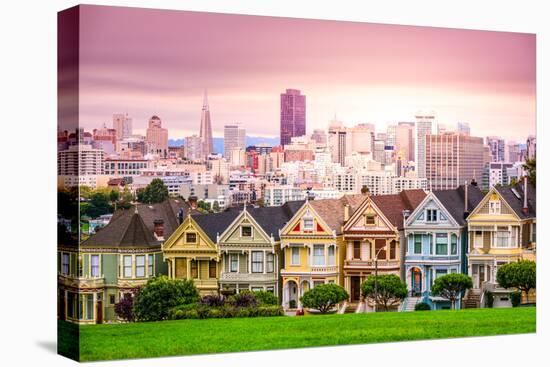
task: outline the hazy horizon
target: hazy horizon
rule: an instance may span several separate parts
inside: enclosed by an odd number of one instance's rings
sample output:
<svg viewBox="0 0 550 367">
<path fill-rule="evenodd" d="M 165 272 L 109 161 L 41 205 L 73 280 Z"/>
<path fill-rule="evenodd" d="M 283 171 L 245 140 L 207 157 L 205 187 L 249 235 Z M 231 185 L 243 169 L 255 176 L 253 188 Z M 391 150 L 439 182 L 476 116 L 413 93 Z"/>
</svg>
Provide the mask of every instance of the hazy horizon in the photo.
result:
<svg viewBox="0 0 550 367">
<path fill-rule="evenodd" d="M 111 126 L 113 113 L 127 112 L 133 119 L 134 131 L 144 133 L 149 116 L 159 115 L 173 140 L 198 133 L 204 88 L 208 90 L 214 136 L 222 136 L 224 124 L 240 122 L 250 136 L 279 136 L 279 96 L 288 88 L 300 89 L 307 97 L 306 125 L 308 134 L 317 128 L 325 129 L 335 114 L 347 126 L 365 122 L 374 123 L 380 132 L 390 123 L 413 120 L 417 110 L 434 110 L 440 123 L 454 126 L 459 121 L 468 122 L 474 136 L 497 135 L 520 142 L 530 134 L 535 134 L 535 35 L 530 34 L 347 22 L 97 6 L 81 6 L 80 28 L 80 125 L 87 129 Z"/>
</svg>

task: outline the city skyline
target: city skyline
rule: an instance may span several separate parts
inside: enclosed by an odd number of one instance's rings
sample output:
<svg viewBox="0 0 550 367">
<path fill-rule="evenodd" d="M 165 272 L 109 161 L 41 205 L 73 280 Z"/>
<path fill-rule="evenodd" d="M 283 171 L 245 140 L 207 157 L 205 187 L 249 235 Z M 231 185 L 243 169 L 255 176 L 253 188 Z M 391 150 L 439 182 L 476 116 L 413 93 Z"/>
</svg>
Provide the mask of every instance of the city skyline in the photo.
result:
<svg viewBox="0 0 550 367">
<path fill-rule="evenodd" d="M 161 11 L 151 20 L 147 18 L 152 10 L 120 8 L 90 7 L 82 15 L 80 85 L 80 125 L 88 129 L 108 123 L 114 113 L 127 112 L 133 118 L 134 132 L 143 133 L 148 119 L 155 114 L 161 118 L 172 139 L 181 138 L 199 132 L 202 92 L 208 87 L 214 137 L 222 136 L 224 124 L 240 122 L 250 136 L 277 136 L 279 128 L 279 95 L 287 88 L 300 89 L 307 97 L 307 134 L 318 128 L 326 130 L 334 113 L 348 126 L 366 122 L 374 123 L 379 131 L 400 121 L 414 121 L 414 115 L 418 109 L 436 110 L 438 122 L 453 126 L 460 121 L 469 122 L 474 136 L 488 136 L 504 125 L 508 127 L 500 134 L 507 140 L 520 140 L 535 132 L 535 36 L 527 34 L 312 20 Z M 320 43 L 316 36 L 321 28 L 331 28 L 330 36 Z M 284 50 L 293 54 L 292 62 L 286 62 Z M 200 32 L 193 29 L 199 23 L 208 28 Z M 258 29 L 252 37 L 246 30 L 251 28 Z M 290 37 L 300 31 L 299 40 Z M 146 21 L 150 26 L 141 29 Z"/>
</svg>

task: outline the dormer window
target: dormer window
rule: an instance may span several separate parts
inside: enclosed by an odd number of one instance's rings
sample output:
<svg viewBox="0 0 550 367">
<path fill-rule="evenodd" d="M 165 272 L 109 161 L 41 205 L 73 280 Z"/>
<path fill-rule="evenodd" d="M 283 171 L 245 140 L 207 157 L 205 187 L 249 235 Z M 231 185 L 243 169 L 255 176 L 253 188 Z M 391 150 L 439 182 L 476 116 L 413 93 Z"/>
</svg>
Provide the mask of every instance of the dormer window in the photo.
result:
<svg viewBox="0 0 550 367">
<path fill-rule="evenodd" d="M 242 226 L 241 229 L 241 237 L 252 237 L 252 227 L 250 226 Z"/>
<path fill-rule="evenodd" d="M 489 214 L 500 214 L 501 210 L 501 202 L 497 200 L 493 201 L 489 201 Z"/>
<path fill-rule="evenodd" d="M 426 221 L 429 222 L 436 222 L 437 220 L 437 210 L 435 209 L 427 209 L 426 212 Z"/>
<path fill-rule="evenodd" d="M 303 219 L 304 231 L 313 231 L 313 229 L 314 223 L 313 218 L 305 218 Z"/>
<path fill-rule="evenodd" d="M 375 225 L 375 215 L 373 214 L 367 214 L 365 218 L 366 225 Z"/>
<path fill-rule="evenodd" d="M 197 241 L 197 237 L 196 233 L 186 233 L 186 243 L 196 243 Z"/>
</svg>

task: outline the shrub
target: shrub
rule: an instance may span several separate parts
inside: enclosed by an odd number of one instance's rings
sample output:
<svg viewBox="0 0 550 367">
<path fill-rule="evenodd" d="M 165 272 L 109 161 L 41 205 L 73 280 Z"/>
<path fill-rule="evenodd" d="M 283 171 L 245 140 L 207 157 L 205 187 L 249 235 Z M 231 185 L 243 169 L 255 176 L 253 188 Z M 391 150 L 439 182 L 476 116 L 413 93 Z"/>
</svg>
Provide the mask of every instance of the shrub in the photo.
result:
<svg viewBox="0 0 550 367">
<path fill-rule="evenodd" d="M 513 307 L 517 307 L 520 305 L 521 301 L 521 292 L 517 291 L 515 292 L 511 292 L 510 294 L 510 298 L 512 306 Z"/>
<path fill-rule="evenodd" d="M 168 311 L 168 315 L 167 318 L 170 319 L 179 319 L 184 318 L 180 316 L 189 312 L 187 311 L 196 311 L 198 306 L 197 302 L 192 304 L 189 304 L 179 305 L 172 308 Z M 198 314 L 197 317 L 198 319 Z"/>
<path fill-rule="evenodd" d="M 254 307 L 257 305 L 257 301 L 254 294 L 248 291 L 243 291 L 239 293 L 229 297 L 228 301 L 232 306 L 240 308 L 245 307 Z"/>
<path fill-rule="evenodd" d="M 255 291 L 253 293 L 259 305 L 278 305 L 278 299 L 272 292 L 262 291 Z"/>
<path fill-rule="evenodd" d="M 213 307 L 220 307 L 224 306 L 225 302 L 225 298 L 223 296 L 215 295 L 207 295 L 203 297 L 202 297 L 199 303 L 206 306 Z"/>
<path fill-rule="evenodd" d="M 335 284 L 321 284 L 305 292 L 301 299 L 302 304 L 306 307 L 316 309 L 322 313 L 326 313 L 334 307 L 338 303 L 348 299 L 349 295 L 343 287 Z"/>
<path fill-rule="evenodd" d="M 431 310 L 431 309 L 430 305 L 424 302 L 420 302 L 415 305 L 415 311 L 426 311 Z"/>
<path fill-rule="evenodd" d="M 178 280 L 170 279 L 165 276 L 159 276 L 148 281 L 141 289 L 134 301 L 134 312 L 137 319 L 143 321 L 156 321 L 166 319 L 168 316 L 169 310 L 176 306 L 195 303 L 199 300 L 199 294 L 192 280 Z"/>
<path fill-rule="evenodd" d="M 398 304 L 405 299 L 408 293 L 406 284 L 396 275 L 388 274 L 389 275 L 369 276 L 361 285 L 362 294 L 367 297 L 373 300 L 377 305 L 381 305 L 384 309 L 384 311 L 389 311 L 394 306 Z M 377 286 L 374 284 L 376 280 Z"/>
<path fill-rule="evenodd" d="M 296 308 L 296 301 L 294 300 L 290 300 L 289 303 L 289 308 L 293 309 Z"/>
<path fill-rule="evenodd" d="M 486 299 L 485 303 L 487 308 L 493 308 L 494 304 L 494 300 L 495 300 L 494 294 L 490 291 L 486 291 L 485 295 Z"/>
<path fill-rule="evenodd" d="M 261 306 L 257 308 L 257 316 L 267 317 L 276 316 L 283 316 L 284 314 L 283 308 L 280 306 Z"/>
<path fill-rule="evenodd" d="M 472 288 L 473 284 L 471 278 L 465 274 L 455 273 L 451 273 L 437 278 L 434 282 L 432 289 L 432 295 L 438 295 L 451 301 L 451 308 L 455 309 L 456 302 L 464 291 L 468 289 Z"/>
<path fill-rule="evenodd" d="M 134 299 L 135 295 L 139 292 L 139 288 L 129 293 L 124 293 L 123 297 L 115 305 L 114 309 L 117 316 L 129 322 L 135 321 L 134 308 Z"/>
</svg>

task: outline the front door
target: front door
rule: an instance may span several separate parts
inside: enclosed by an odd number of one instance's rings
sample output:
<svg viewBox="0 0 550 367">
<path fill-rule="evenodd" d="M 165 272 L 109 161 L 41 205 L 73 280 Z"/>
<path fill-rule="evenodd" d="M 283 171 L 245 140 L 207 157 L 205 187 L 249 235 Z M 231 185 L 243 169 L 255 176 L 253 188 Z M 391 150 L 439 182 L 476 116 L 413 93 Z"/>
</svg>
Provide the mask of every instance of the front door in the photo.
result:
<svg viewBox="0 0 550 367">
<path fill-rule="evenodd" d="M 479 265 L 479 277 L 478 288 L 482 289 L 482 285 L 485 280 L 485 265 Z"/>
<path fill-rule="evenodd" d="M 420 295 L 422 291 L 422 282 L 421 273 L 419 269 L 418 268 L 414 268 L 413 273 L 413 291 L 415 295 Z"/>
<path fill-rule="evenodd" d="M 352 302 L 361 300 L 360 299 L 360 277 L 358 276 L 352 276 L 351 279 L 351 300 Z"/>
<path fill-rule="evenodd" d="M 96 305 L 97 303 L 96 312 L 96 322 L 97 324 L 101 324 L 103 319 L 102 314 L 103 309 L 102 306 L 102 300 L 97 300 Z"/>
</svg>

